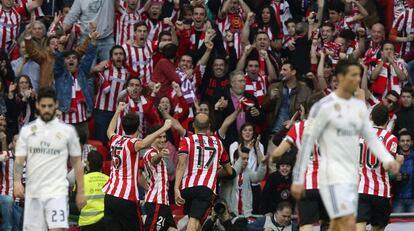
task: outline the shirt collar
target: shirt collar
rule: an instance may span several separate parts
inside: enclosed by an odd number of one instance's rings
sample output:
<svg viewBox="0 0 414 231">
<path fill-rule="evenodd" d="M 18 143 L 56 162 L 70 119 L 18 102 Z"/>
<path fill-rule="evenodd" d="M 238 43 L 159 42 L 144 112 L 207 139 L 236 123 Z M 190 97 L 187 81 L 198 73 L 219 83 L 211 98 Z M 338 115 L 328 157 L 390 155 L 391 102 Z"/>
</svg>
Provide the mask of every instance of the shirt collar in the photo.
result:
<svg viewBox="0 0 414 231">
<path fill-rule="evenodd" d="M 55 116 L 52 120 L 48 122 L 44 122 L 40 117 L 40 116 L 36 119 L 36 123 L 40 126 L 44 126 L 53 125 L 57 123 L 58 121 L 57 117 Z"/>
</svg>

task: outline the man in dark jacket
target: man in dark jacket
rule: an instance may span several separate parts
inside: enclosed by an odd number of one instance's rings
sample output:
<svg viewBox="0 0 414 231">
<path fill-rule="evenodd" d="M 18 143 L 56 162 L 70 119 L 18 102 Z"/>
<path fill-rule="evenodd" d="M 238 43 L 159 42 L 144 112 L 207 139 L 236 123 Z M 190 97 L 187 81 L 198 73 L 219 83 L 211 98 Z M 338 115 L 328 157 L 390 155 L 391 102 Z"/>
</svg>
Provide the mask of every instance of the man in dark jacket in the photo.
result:
<svg viewBox="0 0 414 231">
<path fill-rule="evenodd" d="M 226 138 L 224 142 L 227 147 L 234 141 L 238 140 L 238 136 L 240 128 L 244 123 L 249 122 L 256 125 L 260 125 L 264 119 L 264 114 L 263 114 L 256 98 L 253 96 L 245 92 L 245 84 L 244 73 L 240 71 L 235 71 L 230 74 L 230 83 L 231 87 L 224 90 L 215 100 L 216 103 L 214 108 L 216 112 L 218 124 L 221 124 L 225 118 L 231 114 L 236 109 L 240 107 L 243 110 L 238 115 L 236 119 L 236 123 L 233 123 L 229 128 L 226 134 Z"/>
<path fill-rule="evenodd" d="M 276 133 L 282 129 L 287 122 L 295 113 L 311 94 L 311 90 L 303 83 L 297 80 L 297 72 L 295 67 L 292 63 L 286 62 L 282 65 L 280 74 L 281 82 L 275 83 L 270 85 L 263 105 L 263 111 L 266 113 L 268 126 L 268 132 L 271 134 Z"/>
<path fill-rule="evenodd" d="M 405 128 L 410 134 L 414 134 L 414 124 L 412 120 L 414 117 L 413 95 L 413 91 L 410 85 L 402 89 L 400 98 L 401 100 L 401 109 L 399 113 L 397 115 L 397 119 L 395 129 L 395 133 L 399 133 L 401 129 Z"/>
</svg>

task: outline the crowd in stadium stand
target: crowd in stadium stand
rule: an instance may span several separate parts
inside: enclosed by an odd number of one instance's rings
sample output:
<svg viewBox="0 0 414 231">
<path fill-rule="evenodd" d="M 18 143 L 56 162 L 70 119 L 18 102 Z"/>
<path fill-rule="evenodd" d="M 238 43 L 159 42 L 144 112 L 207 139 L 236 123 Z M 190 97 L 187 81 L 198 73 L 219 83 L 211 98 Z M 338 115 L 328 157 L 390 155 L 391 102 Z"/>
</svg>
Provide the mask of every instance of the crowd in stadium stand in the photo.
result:
<svg viewBox="0 0 414 231">
<path fill-rule="evenodd" d="M 217 224 L 222 231 L 246 227 L 250 230 L 279 230 L 272 227 L 292 229 L 290 216 L 295 213 L 295 200 L 290 196 L 291 174 L 296 158 L 297 149 L 293 146 L 281 157 L 274 161 L 269 157 L 274 149 L 291 136 L 288 132 L 296 122 L 304 119 L 310 107 L 309 99 L 330 95 L 339 84 L 334 71 L 337 63 L 343 59 L 356 59 L 364 68 L 358 97 L 365 101 L 370 110 L 378 104 L 386 105 L 389 115 L 385 128 L 399 139 L 398 152 L 405 159 L 399 174 L 390 176 L 393 213 L 414 212 L 414 151 L 413 146 L 414 124 L 414 0 L 204 0 L 8 0 L 1 0 L 0 11 L 0 140 L 0 182 L 1 230 L 22 230 L 24 201 L 13 196 L 13 167 L 15 142 L 22 127 L 37 118 L 36 101 L 38 88 L 52 85 L 56 90 L 59 106 L 56 116 L 65 123 L 73 125 L 80 137 L 85 173 L 101 171 L 107 175 L 114 166 L 114 151 L 109 149 L 108 128 L 120 102 L 125 104 L 116 122 L 115 134 L 125 135 L 121 120 L 129 111 L 139 115 L 138 140 L 146 137 L 153 128 L 162 126 L 167 119 L 172 121 L 172 128 L 166 132 L 166 145 L 169 157 L 164 159 L 168 173 L 169 193 L 165 196 L 173 210 L 181 208 L 175 205 L 174 186 L 180 140 L 194 130 L 194 117 L 199 113 L 208 114 L 211 124 L 210 131 L 216 133 L 223 143 L 236 174 L 233 178 L 219 178 L 212 216 L 204 223 L 203 230 L 214 230 Z M 79 218 L 79 211 L 71 204 L 71 219 L 80 226 L 92 225 Z M 142 206 L 149 195 L 141 184 L 139 193 Z M 72 193 L 74 181 L 69 172 Z M 223 205 L 226 211 L 216 215 Z M 144 161 L 144 150 L 139 157 Z"/>
</svg>

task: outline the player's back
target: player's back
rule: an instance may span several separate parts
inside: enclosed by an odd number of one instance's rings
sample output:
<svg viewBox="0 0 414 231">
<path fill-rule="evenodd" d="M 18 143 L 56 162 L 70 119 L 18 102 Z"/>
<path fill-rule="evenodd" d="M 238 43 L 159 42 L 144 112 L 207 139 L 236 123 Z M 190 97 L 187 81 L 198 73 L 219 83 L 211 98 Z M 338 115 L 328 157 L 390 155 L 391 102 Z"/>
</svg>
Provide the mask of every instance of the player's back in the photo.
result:
<svg viewBox="0 0 414 231">
<path fill-rule="evenodd" d="M 323 129 L 318 140 L 320 148 L 320 167 L 319 184 L 332 184 L 343 183 L 358 184 L 358 171 L 359 149 L 359 137 L 367 111 L 366 107 L 363 102 L 353 97 L 349 99 L 344 99 L 337 96 L 336 93 L 332 93 L 316 104 L 311 112 L 311 117 L 312 115 L 322 116 L 319 119 L 325 120 L 325 127 L 316 129 Z M 313 124 L 309 126 L 315 126 Z"/>
<path fill-rule="evenodd" d="M 108 181 L 105 185 L 102 190 L 106 193 L 116 197 L 134 201 L 138 200 L 138 189 L 137 191 L 138 184 L 137 179 L 138 181 L 139 156 L 134 147 L 135 143 L 140 141 L 137 139 L 119 135 L 113 135 L 111 139 L 111 145 L 110 149 L 112 158 L 112 163 L 110 177 Z"/>
<path fill-rule="evenodd" d="M 307 168 L 305 174 L 305 180 L 304 184 L 306 189 L 315 189 L 319 188 L 318 182 L 319 158 L 319 148 L 317 144 L 315 144 L 310 156 L 310 160 L 308 163 Z M 302 142 L 303 138 L 304 130 L 309 124 L 307 120 L 303 120 L 299 122 L 296 122 L 293 126 L 288 132 L 286 136 L 286 139 L 293 144 L 299 149 L 303 148 L 302 147 Z"/>
<path fill-rule="evenodd" d="M 390 198 L 391 196 L 389 178 L 387 171 L 384 168 L 382 163 L 372 152 L 369 148 L 365 140 L 361 138 L 360 141 L 360 165 L 359 172 L 360 176 L 359 187 L 359 193 L 385 197 Z M 381 140 L 388 151 L 390 153 L 395 157 L 397 152 L 398 144 L 398 139 L 388 131 L 382 128 L 375 127 L 375 130 L 379 140 Z"/>
<path fill-rule="evenodd" d="M 228 155 L 225 151 L 222 142 L 215 136 L 211 136 L 204 134 L 194 134 L 183 139 L 180 143 L 179 152 L 188 154 L 187 163 L 182 184 L 182 189 L 198 186 L 204 186 L 210 188 L 215 192 L 217 177 L 217 172 L 219 168 L 219 165 L 229 161 Z"/>
</svg>

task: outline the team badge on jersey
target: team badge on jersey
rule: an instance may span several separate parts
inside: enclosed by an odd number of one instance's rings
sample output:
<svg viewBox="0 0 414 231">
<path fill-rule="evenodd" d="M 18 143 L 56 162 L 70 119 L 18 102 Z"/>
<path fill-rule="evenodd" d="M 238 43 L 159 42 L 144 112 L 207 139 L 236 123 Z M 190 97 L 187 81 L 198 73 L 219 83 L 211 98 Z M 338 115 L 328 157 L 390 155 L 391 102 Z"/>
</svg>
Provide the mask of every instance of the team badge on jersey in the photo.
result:
<svg viewBox="0 0 414 231">
<path fill-rule="evenodd" d="M 335 104 L 334 107 L 335 111 L 340 112 L 341 110 L 341 108 L 339 104 Z"/>
<path fill-rule="evenodd" d="M 31 131 L 34 133 L 36 133 L 37 129 L 37 127 L 38 126 L 34 125 L 31 127 Z"/>
</svg>

